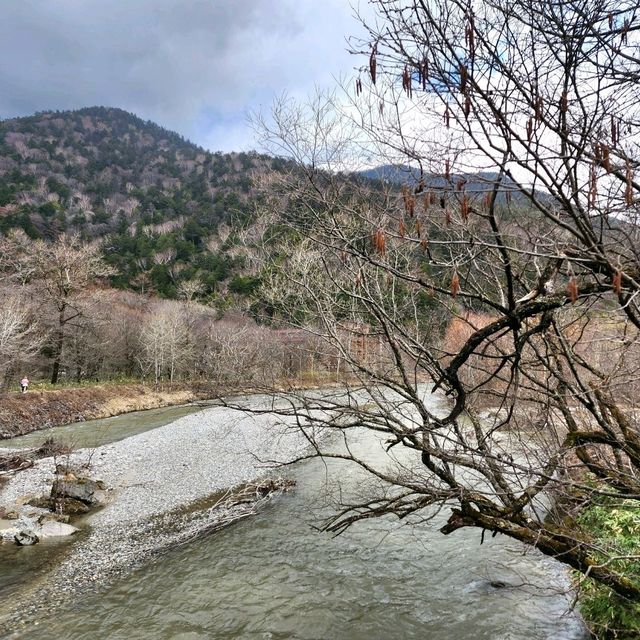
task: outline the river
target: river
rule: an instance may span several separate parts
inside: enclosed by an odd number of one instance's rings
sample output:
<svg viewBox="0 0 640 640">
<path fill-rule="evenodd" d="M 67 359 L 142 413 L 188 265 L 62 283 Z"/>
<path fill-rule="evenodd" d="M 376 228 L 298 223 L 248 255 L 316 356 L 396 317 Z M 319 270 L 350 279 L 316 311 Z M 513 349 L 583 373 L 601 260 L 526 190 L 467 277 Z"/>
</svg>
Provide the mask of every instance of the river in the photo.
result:
<svg viewBox="0 0 640 640">
<path fill-rule="evenodd" d="M 340 477 L 340 491 L 355 492 L 364 482 L 361 473 L 339 461 L 322 462 L 315 460 L 297 464 L 287 473 L 298 481 L 296 491 L 276 498 L 257 515 L 209 537 L 172 550 L 100 593 L 83 596 L 71 607 L 28 625 L 16 638 L 86 640 L 100 638 L 154 640 L 210 638 L 387 639 L 426 638 L 430 640 L 575 640 L 588 637 L 578 617 L 568 611 L 571 595 L 565 592 L 568 582 L 565 570 L 558 564 L 503 537 L 489 538 L 481 545 L 479 531 L 463 529 L 446 538 L 437 531 L 445 515 L 430 523 L 420 522 L 405 526 L 392 519 L 368 520 L 336 538 L 313 529 L 338 495 L 334 479 Z M 363 432 L 358 445 L 377 455 L 378 445 Z"/>
</svg>

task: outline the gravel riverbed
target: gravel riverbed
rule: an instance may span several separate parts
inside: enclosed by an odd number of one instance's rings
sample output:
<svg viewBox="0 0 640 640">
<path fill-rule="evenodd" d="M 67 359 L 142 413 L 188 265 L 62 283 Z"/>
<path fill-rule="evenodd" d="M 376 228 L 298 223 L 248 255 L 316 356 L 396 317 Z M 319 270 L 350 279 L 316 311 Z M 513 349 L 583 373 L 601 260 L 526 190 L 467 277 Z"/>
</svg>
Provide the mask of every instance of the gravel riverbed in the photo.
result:
<svg viewBox="0 0 640 640">
<path fill-rule="evenodd" d="M 99 448 L 79 450 L 56 461 L 74 467 L 87 466 L 87 476 L 102 480 L 108 488 L 106 506 L 86 519 L 86 532 L 72 544 L 63 559 L 13 612 L 4 612 L 12 621 L 41 606 L 49 607 L 93 586 L 104 587 L 117 575 L 133 569 L 150 556 L 196 536 L 202 531 L 215 526 L 217 521 L 243 516 L 242 508 L 220 505 L 226 490 L 258 479 L 266 475 L 279 475 L 278 466 L 299 457 L 309 444 L 301 433 L 275 421 L 273 415 L 249 415 L 223 407 L 215 407 L 184 417 L 162 427 Z M 46 458 L 36 462 L 34 467 L 18 473 L 0 490 L 0 505 L 9 506 L 32 496 L 48 494 L 54 477 L 56 459 Z"/>
</svg>

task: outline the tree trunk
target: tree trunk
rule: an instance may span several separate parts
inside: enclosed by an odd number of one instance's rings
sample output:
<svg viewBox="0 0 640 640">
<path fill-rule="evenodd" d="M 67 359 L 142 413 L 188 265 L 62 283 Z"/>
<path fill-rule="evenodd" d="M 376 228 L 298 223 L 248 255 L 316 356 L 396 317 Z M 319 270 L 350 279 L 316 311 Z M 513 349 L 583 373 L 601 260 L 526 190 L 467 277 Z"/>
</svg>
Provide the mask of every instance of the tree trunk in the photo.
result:
<svg viewBox="0 0 640 640">
<path fill-rule="evenodd" d="M 64 316 L 65 310 L 64 306 L 59 313 L 59 320 L 58 329 L 54 343 L 53 362 L 53 366 L 51 380 L 51 384 L 57 384 L 59 376 L 61 362 L 61 358 L 64 344 L 64 328 L 65 320 Z"/>
<path fill-rule="evenodd" d="M 554 558 L 613 590 L 617 594 L 634 602 L 640 601 L 640 586 L 609 567 L 606 563 L 599 563 L 591 554 L 592 544 L 584 542 L 576 537 L 576 532 L 571 530 L 565 531 L 559 528 L 550 527 L 537 530 L 511 522 L 503 518 L 489 516 L 468 507 L 461 510 L 453 509 L 447 524 L 439 530 L 446 535 L 460 528 L 471 526 L 501 533 L 540 550 L 544 554 Z"/>
<path fill-rule="evenodd" d="M 64 341 L 64 333 L 62 329 L 60 329 L 56 337 L 54 345 L 53 365 L 51 379 L 51 384 L 57 384 L 59 376 L 61 362 L 61 358 Z"/>
</svg>

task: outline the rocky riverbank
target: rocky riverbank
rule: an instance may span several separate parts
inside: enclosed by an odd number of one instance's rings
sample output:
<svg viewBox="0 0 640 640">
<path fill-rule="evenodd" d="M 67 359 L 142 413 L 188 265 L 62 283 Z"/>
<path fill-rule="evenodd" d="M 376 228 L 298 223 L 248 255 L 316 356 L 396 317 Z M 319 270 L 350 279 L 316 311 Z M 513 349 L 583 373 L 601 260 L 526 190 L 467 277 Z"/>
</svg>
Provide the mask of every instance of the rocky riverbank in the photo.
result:
<svg viewBox="0 0 640 640">
<path fill-rule="evenodd" d="M 250 416 L 218 406 L 186 417 L 160 428 L 91 450 L 80 450 L 65 457 L 62 462 L 73 469 L 84 468 L 87 474 L 102 481 L 106 487 L 106 504 L 101 510 L 89 516 L 84 524 L 85 534 L 72 544 L 63 560 L 40 583 L 31 585 L 29 596 L 23 594 L 20 607 L 4 607 L 5 624 L 13 624 L 34 607 L 43 606 L 49 607 L 93 586 L 100 588 L 107 586 L 114 577 L 137 566 L 150 556 L 246 515 L 256 502 L 285 487 L 278 484 L 259 484 L 261 478 L 275 473 L 278 466 L 297 457 L 306 449 L 307 443 L 301 434 L 283 425 L 274 425 L 268 416 Z M 61 459 L 43 458 L 32 467 L 16 473 L 0 491 L 0 504 L 8 509 L 15 508 L 31 498 L 48 494 L 56 475 L 56 463 L 60 464 Z"/>
</svg>

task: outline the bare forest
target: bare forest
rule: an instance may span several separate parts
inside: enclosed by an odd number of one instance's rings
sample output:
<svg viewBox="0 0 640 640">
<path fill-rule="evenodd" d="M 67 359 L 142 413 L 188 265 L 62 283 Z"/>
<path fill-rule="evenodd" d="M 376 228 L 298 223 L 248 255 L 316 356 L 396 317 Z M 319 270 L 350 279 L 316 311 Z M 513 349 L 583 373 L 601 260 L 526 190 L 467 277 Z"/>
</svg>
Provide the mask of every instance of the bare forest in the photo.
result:
<svg viewBox="0 0 640 640">
<path fill-rule="evenodd" d="M 320 349 L 311 336 L 304 333 L 261 326 L 240 311 L 225 313 L 189 299 L 168 300 L 111 288 L 107 279 L 114 271 L 102 259 L 99 243 L 87 244 L 72 236 L 63 235 L 54 242 L 34 241 L 18 231 L 0 241 L 0 260 L 5 277 L 0 292 L 0 373 L 3 390 L 16 389 L 18 380 L 25 375 L 35 380 L 70 383 L 95 382 L 110 380 L 141 380 L 154 385 L 184 381 L 210 385 L 213 390 L 255 387 L 308 376 L 325 376 L 336 369 L 336 360 Z"/>
</svg>

